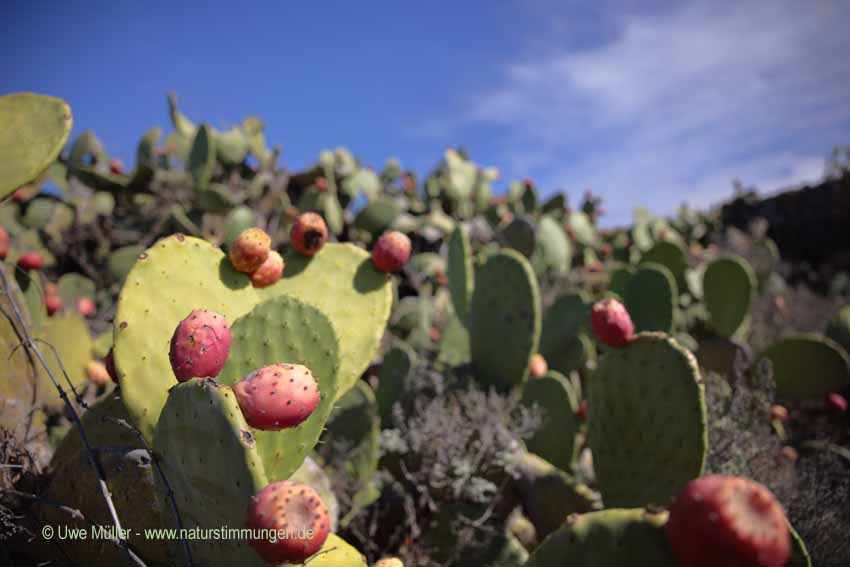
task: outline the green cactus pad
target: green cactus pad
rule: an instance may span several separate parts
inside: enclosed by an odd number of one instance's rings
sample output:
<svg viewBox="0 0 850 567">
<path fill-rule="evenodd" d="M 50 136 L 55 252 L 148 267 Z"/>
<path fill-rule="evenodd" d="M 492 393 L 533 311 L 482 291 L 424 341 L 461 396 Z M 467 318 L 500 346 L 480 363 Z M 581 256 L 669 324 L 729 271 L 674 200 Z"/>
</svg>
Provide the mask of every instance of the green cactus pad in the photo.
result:
<svg viewBox="0 0 850 567">
<path fill-rule="evenodd" d="M 379 415 L 383 420 L 387 420 L 391 415 L 393 406 L 403 395 L 408 386 L 408 382 L 416 365 L 417 356 L 414 350 L 405 344 L 401 343 L 385 353 L 378 375 L 378 387 L 376 393 L 376 398 Z"/>
<path fill-rule="evenodd" d="M 471 362 L 470 341 L 469 332 L 459 318 L 455 316 L 448 320 L 442 332 L 439 345 L 438 361 L 451 366 L 459 366 Z"/>
<path fill-rule="evenodd" d="M 376 238 L 383 232 L 389 228 L 401 211 L 395 201 L 386 197 L 380 197 L 371 201 L 359 212 L 354 221 L 354 227 L 369 233 Z"/>
<path fill-rule="evenodd" d="M 216 153 L 215 146 L 209 126 L 203 125 L 196 130 L 187 161 L 187 168 L 193 180 L 196 191 L 200 191 L 206 188 L 209 183 L 215 161 L 215 157 Z"/>
<path fill-rule="evenodd" d="M 520 385 L 526 380 L 531 356 L 537 352 L 541 328 L 540 301 L 537 280 L 529 263 L 521 254 L 513 250 L 504 250 L 490 256 L 476 274 L 476 285 L 470 309 L 469 322 L 471 355 L 477 378 L 483 385 L 506 391 Z"/>
<path fill-rule="evenodd" d="M 254 309 L 231 324 L 233 342 L 227 362 L 217 378 L 219 382 L 230 386 L 263 366 L 280 363 L 302 364 L 310 369 L 319 386 L 320 400 L 310 417 L 298 426 L 280 431 L 253 431 L 258 453 L 262 459 L 269 482 L 284 480 L 296 470 L 315 445 L 332 409 L 337 390 L 339 375 L 339 346 L 334 329 L 327 317 L 315 308 L 292 297 L 280 296 L 258 304 Z"/>
<path fill-rule="evenodd" d="M 467 316 L 474 287 L 474 275 L 472 263 L 472 255 L 469 237 L 464 228 L 458 225 L 450 237 L 448 244 L 448 260 L 447 273 L 452 302 L 456 315 L 463 322 Z"/>
<path fill-rule="evenodd" d="M 582 331 L 587 327 L 591 306 L 584 295 L 579 293 L 566 293 L 557 298 L 546 312 L 543 320 L 539 351 L 545 358 L 550 368 L 565 374 L 582 366 L 587 356 L 583 342 L 578 338 Z"/>
<path fill-rule="evenodd" d="M 93 281 L 79 274 L 73 273 L 67 273 L 58 279 L 57 285 L 59 289 L 59 293 L 65 306 L 74 307 L 77 300 L 81 298 L 88 298 L 94 300 L 95 296 L 95 285 Z"/>
<path fill-rule="evenodd" d="M 608 290 L 616 294 L 621 297 L 625 296 L 628 285 L 629 282 L 636 271 L 632 266 L 622 265 L 611 271 L 608 286 Z"/>
<path fill-rule="evenodd" d="M 563 526 L 549 536 L 534 552 L 525 567 L 556 567 L 560 566 L 581 567 L 614 566 L 645 567 L 681 567 L 669 548 L 663 527 L 668 516 L 665 512 L 653 514 L 643 509 L 611 509 L 570 517 Z"/>
<path fill-rule="evenodd" d="M 368 253 L 350 244 L 326 244 L 318 254 L 309 259 L 290 251 L 285 256 L 285 267 L 283 278 L 274 285 L 257 291 L 261 298 L 283 293 L 296 297 L 316 307 L 331 319 L 340 343 L 340 379 L 338 396 L 344 394 L 359 378 L 377 353 L 392 304 L 391 277 L 374 270 Z"/>
<path fill-rule="evenodd" d="M 567 473 L 533 453 L 525 453 L 518 464 L 516 487 L 525 512 L 534 525 L 538 537 L 542 539 L 559 528 L 570 514 L 589 512 L 600 508 L 598 495 Z"/>
<path fill-rule="evenodd" d="M 0 164 L 0 200 L 20 187 L 32 181 L 48 168 L 57 157 L 67 141 L 73 122 L 71 110 L 66 102 L 58 98 L 30 93 L 15 93 L 0 97 L 0 122 L 4 125 L 0 134 L 0 155 L 4 156 Z"/>
<path fill-rule="evenodd" d="M 138 258 L 144 251 L 142 247 L 135 245 L 131 245 L 117 249 L 110 254 L 107 260 L 107 266 L 111 275 L 117 280 L 123 279 L 130 271 Z"/>
<path fill-rule="evenodd" d="M 184 528 L 243 528 L 250 497 L 264 488 L 268 483 L 253 435 L 245 422 L 233 391 L 228 387 L 208 379 L 193 379 L 173 387 L 157 424 L 154 439 L 154 449 L 160 459 L 160 465 L 176 496 Z M 190 539 L 189 543 L 195 565 L 233 565 L 262 567 L 267 564 L 241 539 Z M 157 476 L 157 483 L 163 524 L 177 528 L 164 487 Z M 179 541 L 169 541 L 173 555 L 180 565 L 188 565 Z"/>
<path fill-rule="evenodd" d="M 322 547 L 318 552 L 301 565 L 312 567 L 368 567 L 365 559 L 359 551 L 340 537 L 335 534 L 331 533 Z M 294 565 L 284 564 L 280 567 L 295 567 Z"/>
<path fill-rule="evenodd" d="M 659 264 L 648 263 L 640 266 L 629 282 L 626 290 L 625 305 L 632 319 L 636 332 L 651 331 L 671 332 L 675 316 L 678 293 L 675 279 L 667 268 Z"/>
<path fill-rule="evenodd" d="M 168 388 L 176 383 L 168 357 L 170 339 L 178 323 L 194 309 L 209 309 L 223 314 L 231 325 L 237 317 L 247 312 L 257 303 L 257 295 L 245 275 L 235 271 L 219 249 L 202 240 L 175 234 L 158 242 L 141 255 L 128 275 L 119 297 L 114 324 L 114 354 L 123 396 L 130 416 L 150 442 L 160 412 L 166 401 Z"/>
<path fill-rule="evenodd" d="M 67 392 L 67 384 L 61 370 L 63 366 L 74 386 L 80 388 L 87 382 L 86 366 L 91 360 L 93 342 L 85 321 L 76 311 L 64 311 L 47 319 L 37 333 L 39 338 L 53 346 L 62 362 L 61 367 L 54 354 L 52 349 L 42 346 L 43 354 L 55 377 Z M 37 386 L 39 400 L 51 406 L 60 407 L 63 403 L 45 370 L 39 366 L 39 378 Z"/>
<path fill-rule="evenodd" d="M 542 423 L 533 436 L 525 441 L 528 450 L 542 457 L 564 471 L 570 470 L 575 454 L 575 438 L 582 424 L 575 415 L 570 394 L 571 387 L 564 376 L 556 372 L 551 372 L 542 377 L 529 379 L 523 387 L 522 404 L 528 407 L 539 407 L 543 412 Z"/>
<path fill-rule="evenodd" d="M 506 246 L 519 252 L 527 258 L 530 258 L 534 252 L 536 245 L 536 232 L 534 223 L 531 217 L 517 217 L 504 229 L 503 234 Z"/>
<path fill-rule="evenodd" d="M 756 287 L 756 278 L 748 262 L 742 258 L 733 256 L 716 259 L 708 265 L 703 277 L 703 291 L 705 304 L 711 325 L 722 336 L 731 337 L 737 333 L 745 331 L 749 317 L 750 308 Z"/>
<path fill-rule="evenodd" d="M 600 361 L 597 369 L 589 383 L 589 406 L 588 431 L 598 483 L 607 507 L 640 506 L 652 503 L 663 506 L 690 481 L 702 473 L 707 447 L 707 422 L 704 389 L 697 364 L 692 354 L 673 339 L 661 333 L 641 333 L 626 347 L 608 352 Z"/>
<path fill-rule="evenodd" d="M 850 381 L 850 363 L 847 355 L 840 346 L 828 338 L 812 333 L 797 333 L 788 336 L 774 343 L 761 354 L 760 359 L 767 358 L 772 362 L 774 380 L 776 384 L 778 398 L 791 401 L 811 399 L 819 399 L 831 392 L 837 391 L 846 387 Z"/>
<path fill-rule="evenodd" d="M 567 271 L 570 265 L 572 254 L 571 246 L 566 234 L 558 221 L 548 215 L 543 215 L 538 222 L 536 241 L 536 248 L 532 257 L 532 263 L 539 273 L 550 270 L 557 274 L 561 274 Z"/>
<path fill-rule="evenodd" d="M 641 260 L 641 264 L 651 263 L 660 264 L 666 267 L 674 277 L 679 287 L 684 289 L 685 285 L 685 272 L 688 267 L 685 251 L 682 246 L 670 241 L 662 240 L 653 245 L 650 249 L 643 253 Z"/>
</svg>

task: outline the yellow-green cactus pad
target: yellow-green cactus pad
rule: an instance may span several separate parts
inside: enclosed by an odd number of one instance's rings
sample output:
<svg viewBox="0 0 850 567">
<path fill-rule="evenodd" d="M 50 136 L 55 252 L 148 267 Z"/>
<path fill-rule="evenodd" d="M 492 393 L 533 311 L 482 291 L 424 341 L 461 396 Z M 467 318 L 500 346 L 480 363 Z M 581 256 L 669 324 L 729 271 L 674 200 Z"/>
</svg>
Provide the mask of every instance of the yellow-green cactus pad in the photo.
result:
<svg viewBox="0 0 850 567">
<path fill-rule="evenodd" d="M 777 341 L 761 354 L 760 359 L 767 358 L 772 362 L 773 376 L 776 386 L 777 398 L 794 401 L 809 399 L 819 399 L 831 392 L 845 388 L 850 380 L 850 364 L 848 356 L 840 346 L 828 338 L 812 333 L 796 333 Z"/>
<path fill-rule="evenodd" d="M 58 98 L 30 93 L 16 93 L 0 97 L 0 124 L 4 124 L 0 132 L 0 199 L 33 180 L 46 170 L 57 157 L 67 141 L 73 123 L 71 110 L 66 102 Z"/>
</svg>

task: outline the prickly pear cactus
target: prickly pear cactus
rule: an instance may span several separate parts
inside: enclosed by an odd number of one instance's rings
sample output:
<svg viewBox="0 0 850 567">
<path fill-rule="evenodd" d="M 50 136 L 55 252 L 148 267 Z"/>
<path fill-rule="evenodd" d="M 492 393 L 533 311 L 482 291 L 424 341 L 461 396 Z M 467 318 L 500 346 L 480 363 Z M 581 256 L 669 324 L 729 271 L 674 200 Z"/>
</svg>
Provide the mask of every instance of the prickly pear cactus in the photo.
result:
<svg viewBox="0 0 850 567">
<path fill-rule="evenodd" d="M 452 302 L 456 314 L 460 320 L 464 321 L 468 313 L 474 286 L 474 278 L 471 248 L 468 234 L 462 226 L 458 225 L 448 241 L 448 260 L 447 273 Z"/>
<path fill-rule="evenodd" d="M 597 370 L 589 381 L 589 401 L 588 435 L 594 459 L 594 467 L 604 502 L 608 507 L 641 506 L 653 503 L 663 506 L 692 479 L 700 475 L 703 469 L 707 447 L 707 419 L 703 383 L 693 354 L 663 333 L 641 333 L 625 347 L 608 352 L 600 361 Z"/>
<path fill-rule="evenodd" d="M 490 256 L 482 267 L 477 271 L 475 291 L 472 298 L 469 321 L 472 362 L 476 370 L 476 377 L 483 384 L 505 392 L 522 384 L 527 378 L 529 361 L 532 355 L 537 352 L 541 326 L 540 301 L 537 281 L 529 262 L 515 250 L 504 250 Z"/>
<path fill-rule="evenodd" d="M 51 348 L 44 348 L 45 358 L 56 379 L 66 385 L 62 370 L 63 366 L 72 384 L 79 389 L 87 382 L 86 365 L 90 362 L 93 343 L 84 319 L 74 311 L 66 311 L 48 318 L 36 333 L 39 338 L 55 347 L 62 364 L 57 361 Z M 39 377 L 37 385 L 38 397 L 42 402 L 57 408 L 63 403 L 44 369 L 38 368 Z"/>
<path fill-rule="evenodd" d="M 0 200 L 20 187 L 32 181 L 48 168 L 57 157 L 67 141 L 73 122 L 71 110 L 66 102 L 58 98 L 30 93 L 16 93 L 0 97 L 0 121 L 4 126 L 0 135 L 0 153 L 3 157 L 0 167 Z"/>
<path fill-rule="evenodd" d="M 564 376 L 551 370 L 547 375 L 527 381 L 523 388 L 522 403 L 529 407 L 537 406 L 544 412 L 542 425 L 526 443 L 528 450 L 544 458 L 563 470 L 569 471 L 575 455 L 575 438 L 580 429 L 581 423 L 575 414 L 575 400 L 571 398 L 570 391 L 571 387 Z"/>
<path fill-rule="evenodd" d="M 641 264 L 653 263 L 662 265 L 666 267 L 674 277 L 679 287 L 683 288 L 685 284 L 685 272 L 688 266 L 685 252 L 682 246 L 674 242 L 668 241 L 659 241 L 643 254 L 641 258 Z"/>
<path fill-rule="evenodd" d="M 414 350 L 404 343 L 400 343 L 399 345 L 389 350 L 384 356 L 378 376 L 378 387 L 375 395 L 379 415 L 382 420 L 389 420 L 394 405 L 409 387 L 408 383 L 415 368 L 417 356 Z"/>
<path fill-rule="evenodd" d="M 750 308 L 757 285 L 755 274 L 749 264 L 743 258 L 732 256 L 716 259 L 709 264 L 704 274 L 702 286 L 705 304 L 711 325 L 718 334 L 728 337 L 745 332 L 748 325 Z"/>
<path fill-rule="evenodd" d="M 193 379 L 172 387 L 156 427 L 154 446 L 164 473 L 175 493 L 184 528 L 240 528 L 244 526 L 246 512 L 251 497 L 267 485 L 268 481 L 252 432 L 245 422 L 234 393 L 229 387 L 209 379 Z M 193 539 L 188 541 L 195 565 L 238 565 L 261 567 L 265 564 L 244 540 L 230 538 L 218 539 Z M 170 527 L 178 527 L 166 495 L 166 487 L 157 479 L 163 523 Z M 170 541 L 172 553 L 179 565 L 188 565 L 179 541 Z"/>
<path fill-rule="evenodd" d="M 269 482 L 287 479 L 299 466 L 315 445 L 331 412 L 337 391 L 339 375 L 339 344 L 333 327 L 327 317 L 315 308 L 292 297 L 280 296 L 265 301 L 231 324 L 232 342 L 229 358 L 216 380 L 229 386 L 261 367 L 282 362 L 303 365 L 310 369 L 319 387 L 320 401 L 309 417 L 297 427 L 276 431 L 252 430 L 258 453 L 263 462 L 266 476 Z"/>
<path fill-rule="evenodd" d="M 557 298 L 546 312 L 543 320 L 539 351 L 545 358 L 550 368 L 565 374 L 583 367 L 587 359 L 593 355 L 592 344 L 584 338 L 585 332 L 589 318 L 591 304 L 582 293 L 567 293 Z"/>
<path fill-rule="evenodd" d="M 635 273 L 629 280 L 626 291 L 625 304 L 634 324 L 636 332 L 651 331 L 671 332 L 675 318 L 678 294 L 677 287 L 675 279 L 668 269 L 661 264 L 647 263 L 640 266 Z"/>
<path fill-rule="evenodd" d="M 772 362 L 773 376 L 777 390 L 777 397 L 784 400 L 795 401 L 809 399 L 819 399 L 831 392 L 845 388 L 850 380 L 850 364 L 848 356 L 840 346 L 830 339 L 811 333 L 795 333 L 787 336 L 770 346 L 760 355 L 760 359 L 768 359 Z"/>
<path fill-rule="evenodd" d="M 607 509 L 607 510 L 571 516 L 560 529 L 549 536 L 533 553 L 525 567 L 553 567 L 563 565 L 574 567 L 592 567 L 604 565 L 626 565 L 638 567 L 680 567 L 669 548 L 663 528 L 667 516 L 666 512 L 652 513 L 642 509 Z"/>
</svg>

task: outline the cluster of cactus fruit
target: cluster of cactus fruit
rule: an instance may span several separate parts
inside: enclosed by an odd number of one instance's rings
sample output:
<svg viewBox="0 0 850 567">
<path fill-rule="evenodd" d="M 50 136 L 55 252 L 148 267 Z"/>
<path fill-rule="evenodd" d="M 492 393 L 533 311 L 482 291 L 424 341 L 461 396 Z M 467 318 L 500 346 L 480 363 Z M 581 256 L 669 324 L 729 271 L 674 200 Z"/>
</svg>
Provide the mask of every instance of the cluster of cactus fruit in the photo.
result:
<svg viewBox="0 0 850 567">
<path fill-rule="evenodd" d="M 71 113 L 60 100 L 26 94 L 0 97 L 0 117 L 9 111 L 34 123 L 33 145 L 14 168 L 0 170 L 0 221 L 0 258 L 35 334 L 54 345 L 74 385 L 94 382 L 101 399 L 86 413 L 85 425 L 103 445 L 134 446 L 97 415 L 125 419 L 140 431 L 162 471 L 125 467 L 115 474 L 135 489 L 114 489 L 120 504 L 146 503 L 137 525 L 214 528 L 224 526 L 286 531 L 292 538 L 187 542 L 193 565 L 249 565 L 292 563 L 357 567 L 365 559 L 336 533 L 381 497 L 378 468 L 394 469 L 380 448 L 381 428 L 404 404 L 411 378 L 423 366 L 446 377 L 446 388 L 470 378 L 476 386 L 542 411 L 541 426 L 519 447 L 518 514 L 503 516 L 498 548 L 479 562 L 535 567 L 638 564 L 675 566 L 794 567 L 811 564 L 779 501 L 764 486 L 745 478 L 706 474 L 709 434 L 704 373 L 735 379 L 757 296 L 777 292 L 779 253 L 767 237 L 754 243 L 751 259 L 722 253 L 711 243 L 723 230 L 714 214 L 683 209 L 670 221 L 638 209 L 632 227 L 600 230 L 601 200 L 589 192 L 574 210 L 561 193 L 541 202 L 533 180 L 511 182 L 504 197 L 491 194 L 499 171 L 477 165 L 461 150 L 450 149 L 422 183 L 392 159 L 378 175 L 343 149 L 322 152 L 316 165 L 295 174 L 276 167 L 278 152 L 265 147 L 262 123 L 253 117 L 227 132 L 190 122 L 168 98 L 174 130 L 160 147 L 161 128 L 153 129 L 140 141 L 135 169 L 128 175 L 91 132 L 83 132 L 64 155 Z M 850 311 L 845 307 L 821 333 L 788 334 L 754 357 L 750 368 L 769 360 L 778 398 L 768 418 L 780 429 L 797 403 L 817 400 L 834 414 L 847 414 Z M 14 428 L 24 414 L 10 400 L 37 399 L 39 414 L 60 401 L 18 355 L 10 359 L 14 384 L 3 389 L 3 427 Z M 59 445 L 51 463 L 53 500 L 69 494 L 62 480 L 82 467 L 79 439 L 72 430 Z M 350 509 L 340 512 L 319 466 L 342 465 L 358 485 Z M 151 565 L 190 564 L 183 545 L 130 541 Z M 339 438 L 353 446 L 337 464 L 318 457 L 316 446 Z M 13 350 L 18 332 L 3 321 L 0 346 Z M 94 491 L 79 507 L 97 517 Z M 109 269 L 84 277 L 85 268 L 100 263 Z M 400 567 L 400 558 L 385 558 L 374 565 Z M 105 331 L 92 341 L 86 320 Z M 104 233 L 116 237 L 95 247 L 91 240 Z M 3 152 L 11 142 L 0 132 Z"/>
</svg>

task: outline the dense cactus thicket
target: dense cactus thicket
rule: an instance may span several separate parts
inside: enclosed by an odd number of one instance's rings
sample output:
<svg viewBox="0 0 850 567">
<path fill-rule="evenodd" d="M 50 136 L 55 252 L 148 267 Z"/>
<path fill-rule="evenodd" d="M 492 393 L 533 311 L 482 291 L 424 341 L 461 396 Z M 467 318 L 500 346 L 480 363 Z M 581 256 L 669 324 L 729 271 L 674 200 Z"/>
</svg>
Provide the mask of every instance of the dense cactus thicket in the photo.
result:
<svg viewBox="0 0 850 567">
<path fill-rule="evenodd" d="M 280 150 L 266 146 L 263 121 L 251 116 L 226 132 L 188 118 L 169 96 L 170 128 L 144 132 L 131 169 L 108 154 L 105 144 L 87 129 L 68 144 L 73 117 L 63 100 L 16 93 L 0 101 L 0 251 L 2 284 L 0 330 L 0 563 L 19 565 L 261 566 L 271 564 L 322 567 L 493 565 L 539 567 L 616 565 L 847 566 L 850 562 L 850 414 L 847 410 L 850 338 L 847 273 L 826 270 L 831 279 L 811 288 L 801 283 L 806 264 L 789 264 L 763 220 L 742 226 L 742 205 L 702 212 L 684 206 L 670 219 L 637 208 L 630 227 L 601 229 L 602 200 L 588 191 L 578 203 L 519 179 L 497 194 L 498 169 L 477 165 L 463 149 L 449 149 L 423 177 L 390 158 L 379 171 L 363 164 L 344 148 L 322 151 L 313 166 L 296 172 L 279 165 Z M 113 530 L 87 540 L 45 537 L 45 529 Z M 249 528 L 286 530 L 285 538 L 213 532 Z M 850 192 L 846 170 L 828 182 Z"/>
</svg>

